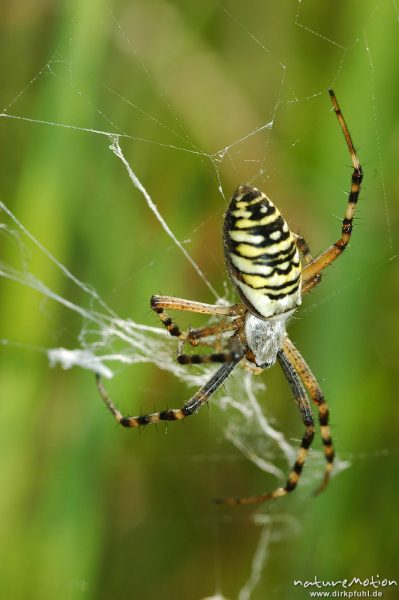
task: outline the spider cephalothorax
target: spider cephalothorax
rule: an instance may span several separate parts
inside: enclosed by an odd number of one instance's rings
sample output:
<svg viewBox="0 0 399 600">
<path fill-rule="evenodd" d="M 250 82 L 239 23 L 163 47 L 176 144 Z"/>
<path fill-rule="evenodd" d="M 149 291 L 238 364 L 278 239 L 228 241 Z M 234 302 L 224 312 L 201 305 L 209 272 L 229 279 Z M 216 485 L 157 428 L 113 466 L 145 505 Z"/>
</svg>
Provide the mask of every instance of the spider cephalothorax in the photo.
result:
<svg viewBox="0 0 399 600">
<path fill-rule="evenodd" d="M 213 305 L 167 296 L 152 296 L 151 306 L 171 335 L 196 347 L 205 342 L 217 349 L 213 354 L 178 354 L 180 364 L 223 363 L 204 385 L 180 409 L 171 409 L 140 416 L 124 417 L 110 399 L 98 375 L 97 384 L 101 397 L 118 422 L 125 427 L 137 427 L 161 421 L 180 420 L 197 412 L 209 399 L 241 361 L 248 361 L 260 369 L 268 368 L 278 360 L 293 392 L 305 430 L 296 459 L 285 485 L 273 491 L 242 498 L 226 498 L 218 502 L 228 504 L 253 504 L 284 495 L 296 488 L 310 446 L 313 440 L 315 429 L 310 400 L 316 405 L 326 461 L 324 478 L 318 490 L 324 489 L 330 478 L 334 456 L 329 424 L 329 411 L 319 384 L 307 364 L 286 334 L 286 322 L 301 302 L 301 298 L 320 282 L 322 270 L 336 259 L 348 245 L 352 230 L 352 224 L 362 180 L 362 169 L 334 93 L 330 90 L 333 107 L 345 137 L 353 164 L 351 186 L 340 238 L 313 260 L 305 240 L 291 231 L 278 210 L 264 193 L 248 185 L 239 186 L 232 198 L 225 216 L 223 233 L 225 256 L 229 275 L 243 302 L 230 306 Z M 187 311 L 222 317 L 218 324 L 184 332 L 171 320 L 166 310 Z M 218 351 L 222 342 L 224 351 Z"/>
</svg>

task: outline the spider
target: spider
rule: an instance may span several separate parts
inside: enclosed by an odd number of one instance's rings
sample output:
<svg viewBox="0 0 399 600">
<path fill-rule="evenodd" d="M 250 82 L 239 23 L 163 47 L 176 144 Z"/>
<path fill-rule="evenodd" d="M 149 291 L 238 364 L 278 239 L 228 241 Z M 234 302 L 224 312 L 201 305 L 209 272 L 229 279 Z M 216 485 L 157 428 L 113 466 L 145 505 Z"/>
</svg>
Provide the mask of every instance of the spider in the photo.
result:
<svg viewBox="0 0 399 600">
<path fill-rule="evenodd" d="M 316 493 L 322 491 L 328 484 L 333 466 L 334 450 L 329 428 L 329 410 L 318 382 L 302 356 L 288 337 L 286 331 L 287 322 L 301 302 L 301 298 L 320 283 L 322 270 L 343 253 L 351 238 L 352 224 L 362 181 L 362 169 L 348 129 L 334 92 L 329 89 L 332 105 L 345 138 L 353 166 L 350 191 L 339 239 L 314 259 L 305 240 L 291 231 L 277 208 L 263 192 L 248 185 L 240 185 L 232 197 L 224 219 L 223 240 L 228 273 L 242 301 L 230 306 L 215 305 L 168 296 L 152 296 L 150 304 L 169 333 L 183 343 L 189 343 L 193 346 L 206 345 L 206 339 L 219 339 L 219 342 L 207 343 L 216 351 L 211 354 L 179 354 L 177 359 L 180 364 L 223 363 L 202 387 L 180 409 L 171 409 L 140 416 L 123 416 L 111 400 L 100 378 L 96 375 L 97 386 L 102 399 L 117 421 L 124 427 L 132 428 L 164 421 L 181 420 L 197 412 L 220 387 L 239 363 L 247 361 L 255 371 L 265 370 L 278 361 L 291 388 L 305 429 L 295 462 L 284 486 L 271 491 L 248 497 L 221 498 L 215 502 L 232 505 L 254 504 L 284 496 L 296 488 L 315 432 L 310 400 L 316 405 L 326 463 L 323 480 Z M 183 332 L 170 317 L 166 310 L 184 311 L 222 317 L 217 324 Z M 224 342 L 224 350 L 219 352 L 220 339 Z"/>
</svg>

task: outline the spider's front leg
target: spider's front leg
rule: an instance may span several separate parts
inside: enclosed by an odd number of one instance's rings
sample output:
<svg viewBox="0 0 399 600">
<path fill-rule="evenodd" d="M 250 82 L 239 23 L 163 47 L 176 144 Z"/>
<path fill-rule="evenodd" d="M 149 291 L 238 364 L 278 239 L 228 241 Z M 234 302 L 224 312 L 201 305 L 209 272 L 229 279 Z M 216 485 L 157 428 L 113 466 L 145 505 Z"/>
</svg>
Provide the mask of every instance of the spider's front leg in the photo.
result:
<svg viewBox="0 0 399 600">
<path fill-rule="evenodd" d="M 244 348 L 238 343 L 231 340 L 229 352 L 216 355 L 209 355 L 205 360 L 200 358 L 198 362 L 220 362 L 224 363 L 211 378 L 182 408 L 166 410 L 139 416 L 125 416 L 118 410 L 106 391 L 100 375 L 96 373 L 96 382 L 99 393 L 103 401 L 118 423 L 127 428 L 133 428 L 163 421 L 180 420 L 198 411 L 214 392 L 220 387 L 231 372 L 241 360 L 244 354 Z M 151 307 L 158 315 L 164 325 L 171 334 L 184 342 L 189 334 L 183 334 L 170 318 L 164 309 L 170 309 L 215 315 L 238 317 L 244 313 L 245 307 L 241 304 L 226 307 L 196 302 L 168 296 L 152 296 L 151 301 Z M 222 324 L 213 328 L 205 328 L 197 331 L 193 339 L 221 330 L 231 324 Z M 197 362 L 195 358 L 189 357 L 190 361 L 185 359 L 181 354 L 180 363 L 185 364 Z M 231 328 L 236 329 L 236 325 Z"/>
<path fill-rule="evenodd" d="M 139 416 L 125 416 L 118 410 L 109 396 L 102 382 L 100 375 L 96 374 L 96 381 L 98 390 L 101 397 L 107 407 L 113 415 L 118 423 L 127 428 L 134 428 L 163 421 L 168 421 L 181 420 L 199 411 L 202 406 L 208 401 L 211 396 L 224 382 L 242 358 L 243 352 L 235 353 L 231 362 L 225 362 L 213 375 L 206 384 L 202 387 L 186 402 L 182 408 L 166 410 Z"/>
<path fill-rule="evenodd" d="M 324 477 L 322 482 L 315 492 L 317 494 L 324 490 L 328 483 L 332 472 L 335 454 L 329 426 L 329 409 L 324 397 L 323 393 L 315 377 L 304 359 L 288 337 L 284 341 L 283 351 L 291 362 L 295 370 L 298 374 L 310 397 L 317 407 L 319 419 L 320 429 L 326 463 Z"/>
<path fill-rule="evenodd" d="M 295 462 L 284 487 L 280 487 L 272 491 L 249 497 L 239 497 L 216 499 L 215 502 L 219 504 L 238 505 L 258 504 L 269 499 L 275 499 L 285 495 L 293 491 L 296 487 L 299 481 L 309 449 L 313 441 L 315 430 L 313 417 L 310 404 L 304 388 L 296 370 L 290 359 L 283 349 L 278 353 L 278 360 L 291 387 L 301 416 L 302 421 L 306 428 L 296 458 Z"/>
</svg>

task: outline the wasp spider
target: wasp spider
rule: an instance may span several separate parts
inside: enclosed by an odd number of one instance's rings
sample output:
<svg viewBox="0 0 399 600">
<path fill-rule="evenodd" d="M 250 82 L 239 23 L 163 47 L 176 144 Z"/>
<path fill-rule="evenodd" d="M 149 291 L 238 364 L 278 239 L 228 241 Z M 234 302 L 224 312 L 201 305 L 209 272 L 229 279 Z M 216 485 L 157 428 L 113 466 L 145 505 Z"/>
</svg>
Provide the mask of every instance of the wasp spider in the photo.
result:
<svg viewBox="0 0 399 600">
<path fill-rule="evenodd" d="M 110 399 L 98 374 L 97 385 L 101 397 L 118 422 L 125 427 L 137 427 L 163 421 L 181 420 L 199 411 L 241 361 L 248 361 L 256 369 L 267 369 L 278 361 L 292 389 L 305 430 L 293 467 L 284 486 L 257 496 L 221 499 L 216 502 L 227 504 L 253 504 L 283 496 L 296 489 L 315 430 L 310 401 L 316 404 L 326 463 L 324 477 L 317 493 L 326 487 L 333 467 L 334 453 L 329 425 L 329 410 L 317 380 L 301 355 L 287 336 L 286 323 L 301 303 L 301 298 L 320 282 L 322 270 L 340 256 L 350 241 L 353 220 L 362 180 L 362 170 L 348 129 L 333 91 L 329 90 L 333 106 L 350 152 L 353 168 L 347 206 L 339 239 L 314 259 L 304 239 L 291 231 L 277 208 L 264 193 L 248 185 L 239 186 L 232 198 L 224 219 L 224 248 L 228 273 L 241 299 L 240 303 L 230 306 L 219 306 L 167 296 L 152 296 L 150 305 L 171 335 L 194 346 L 211 343 L 217 351 L 211 354 L 178 355 L 179 364 L 222 363 L 206 384 L 193 395 L 182 407 L 140 416 L 123 416 Z M 222 317 L 218 324 L 185 332 L 181 331 L 168 314 L 169 309 Z M 216 346 L 222 342 L 225 346 L 223 352 Z"/>
</svg>

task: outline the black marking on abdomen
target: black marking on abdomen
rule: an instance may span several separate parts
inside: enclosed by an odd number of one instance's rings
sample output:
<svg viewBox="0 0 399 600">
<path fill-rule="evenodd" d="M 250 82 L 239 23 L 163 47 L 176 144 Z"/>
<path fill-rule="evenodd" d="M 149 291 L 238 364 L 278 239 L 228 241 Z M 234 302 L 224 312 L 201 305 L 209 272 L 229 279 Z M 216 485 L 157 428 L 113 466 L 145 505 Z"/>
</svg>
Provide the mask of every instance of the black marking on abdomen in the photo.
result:
<svg viewBox="0 0 399 600">
<path fill-rule="evenodd" d="M 231 201 L 224 220 L 224 243 L 226 260 L 229 272 L 239 292 L 249 307 L 265 318 L 296 307 L 300 302 L 301 271 L 299 254 L 296 242 L 287 224 L 273 203 L 259 190 L 246 186 L 239 186 Z M 265 299 L 270 298 L 270 303 Z"/>
<path fill-rule="evenodd" d="M 283 263 L 287 261 L 291 261 L 297 253 L 295 242 L 292 242 L 289 247 L 285 250 L 279 250 L 274 253 L 270 253 L 266 252 L 263 254 L 254 258 L 253 262 L 256 264 L 268 266 L 274 266 Z"/>
<path fill-rule="evenodd" d="M 301 275 L 300 272 L 296 277 L 291 280 L 288 280 L 281 284 L 267 285 L 265 282 L 265 285 L 260 287 L 254 288 L 260 291 L 265 291 L 270 290 L 270 294 L 274 294 L 274 291 L 284 290 L 285 288 L 289 288 L 299 282 Z M 239 276 L 246 284 L 244 275 L 248 275 L 252 276 L 252 273 L 244 273 L 240 272 Z M 261 276 L 267 283 L 268 277 L 263 277 Z M 298 288 L 295 286 L 294 292 Z M 283 296 L 287 294 L 286 291 Z M 266 293 L 269 295 L 269 292 Z M 288 292 L 291 293 L 293 292 Z"/>
</svg>

